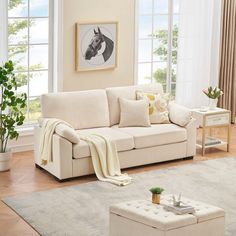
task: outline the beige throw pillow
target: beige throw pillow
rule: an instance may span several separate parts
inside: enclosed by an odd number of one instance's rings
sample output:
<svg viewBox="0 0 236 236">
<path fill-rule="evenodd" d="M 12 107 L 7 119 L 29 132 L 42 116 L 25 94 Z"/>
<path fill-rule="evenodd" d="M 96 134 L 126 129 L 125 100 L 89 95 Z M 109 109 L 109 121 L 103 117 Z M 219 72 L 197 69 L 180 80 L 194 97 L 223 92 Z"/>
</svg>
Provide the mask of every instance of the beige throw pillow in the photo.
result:
<svg viewBox="0 0 236 236">
<path fill-rule="evenodd" d="M 149 104 L 147 100 L 128 100 L 123 98 L 119 98 L 120 106 L 120 120 L 119 127 L 146 127 L 150 126 L 149 111 Z"/>
<path fill-rule="evenodd" d="M 150 121 L 152 124 L 169 123 L 170 123 L 169 116 L 168 106 L 169 100 L 169 94 L 158 94 L 146 92 L 138 91 L 136 92 L 137 98 L 138 100 L 143 99 L 149 102 L 149 111 Z"/>
</svg>

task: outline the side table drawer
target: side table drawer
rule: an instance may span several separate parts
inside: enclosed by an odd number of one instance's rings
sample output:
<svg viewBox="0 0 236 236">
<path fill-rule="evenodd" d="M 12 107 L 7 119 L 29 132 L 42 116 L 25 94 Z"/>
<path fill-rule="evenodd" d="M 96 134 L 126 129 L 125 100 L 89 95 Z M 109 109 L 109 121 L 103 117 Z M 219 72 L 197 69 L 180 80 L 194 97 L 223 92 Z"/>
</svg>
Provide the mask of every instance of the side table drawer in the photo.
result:
<svg viewBox="0 0 236 236">
<path fill-rule="evenodd" d="M 225 113 L 223 114 L 218 114 L 214 115 L 206 116 L 206 121 L 205 125 L 207 126 L 211 126 L 220 125 L 229 124 L 230 119 L 229 114 L 230 113 Z"/>
</svg>

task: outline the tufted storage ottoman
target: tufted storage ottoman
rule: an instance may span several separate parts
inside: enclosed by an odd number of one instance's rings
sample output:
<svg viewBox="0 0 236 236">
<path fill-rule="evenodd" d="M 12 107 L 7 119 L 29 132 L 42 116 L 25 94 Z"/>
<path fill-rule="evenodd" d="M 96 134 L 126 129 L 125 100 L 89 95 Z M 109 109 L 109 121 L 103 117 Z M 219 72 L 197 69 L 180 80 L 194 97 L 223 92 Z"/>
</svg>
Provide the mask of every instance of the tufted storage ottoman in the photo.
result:
<svg viewBox="0 0 236 236">
<path fill-rule="evenodd" d="M 140 236 L 223 236 L 225 231 L 225 212 L 220 208 L 203 203 L 183 198 L 182 201 L 186 204 L 192 205 L 195 209 L 195 213 L 193 214 L 176 215 L 163 209 L 163 204 L 170 204 L 171 200 L 171 195 L 162 196 L 161 205 L 152 204 L 152 202 L 147 200 L 139 200 L 121 203 L 110 207 L 110 236 L 133 236 L 131 235 Z"/>
</svg>

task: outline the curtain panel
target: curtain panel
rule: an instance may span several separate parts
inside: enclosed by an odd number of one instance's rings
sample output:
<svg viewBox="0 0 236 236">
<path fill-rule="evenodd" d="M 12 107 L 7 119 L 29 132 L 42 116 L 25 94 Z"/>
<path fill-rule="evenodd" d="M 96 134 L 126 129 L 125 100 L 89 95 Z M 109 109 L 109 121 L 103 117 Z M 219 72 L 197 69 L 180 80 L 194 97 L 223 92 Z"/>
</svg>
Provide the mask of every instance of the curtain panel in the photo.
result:
<svg viewBox="0 0 236 236">
<path fill-rule="evenodd" d="M 236 0 L 222 0 L 221 27 L 221 39 L 220 60 L 219 83 L 219 87 L 224 91 L 224 95 L 220 98 L 219 102 L 219 106 L 226 109 L 231 110 L 231 119 L 233 123 L 235 123 L 236 111 Z"/>
<path fill-rule="evenodd" d="M 195 108 L 208 105 L 209 99 L 203 94 L 202 90 L 210 85 L 217 86 L 219 77 L 219 56 L 220 34 L 221 4 L 221 0 L 180 0 L 179 15 L 179 25 L 178 48 L 177 82 L 176 85 L 176 102 L 183 105 L 191 108 Z"/>
</svg>

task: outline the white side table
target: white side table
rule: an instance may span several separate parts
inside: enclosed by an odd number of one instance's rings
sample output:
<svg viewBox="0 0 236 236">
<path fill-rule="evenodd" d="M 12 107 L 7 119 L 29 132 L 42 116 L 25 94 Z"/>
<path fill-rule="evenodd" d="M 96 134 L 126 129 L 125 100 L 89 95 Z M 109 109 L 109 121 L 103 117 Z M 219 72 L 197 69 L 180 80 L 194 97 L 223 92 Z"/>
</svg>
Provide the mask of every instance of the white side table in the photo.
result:
<svg viewBox="0 0 236 236">
<path fill-rule="evenodd" d="M 202 157 L 205 153 L 205 149 L 207 148 L 225 145 L 227 145 L 227 152 L 229 151 L 230 139 L 230 127 L 231 123 L 230 120 L 231 112 L 228 110 L 218 108 L 214 110 L 209 110 L 205 112 L 201 111 L 199 110 L 201 109 L 193 109 L 192 112 L 193 117 L 197 120 L 197 123 L 198 127 L 202 127 L 202 138 L 201 143 L 197 143 L 197 147 L 203 148 L 202 149 Z M 212 137 L 212 128 L 218 128 L 221 127 L 226 127 L 227 129 L 227 141 L 225 142 L 219 139 Z M 206 129 L 210 127 L 210 137 L 206 137 Z"/>
</svg>

